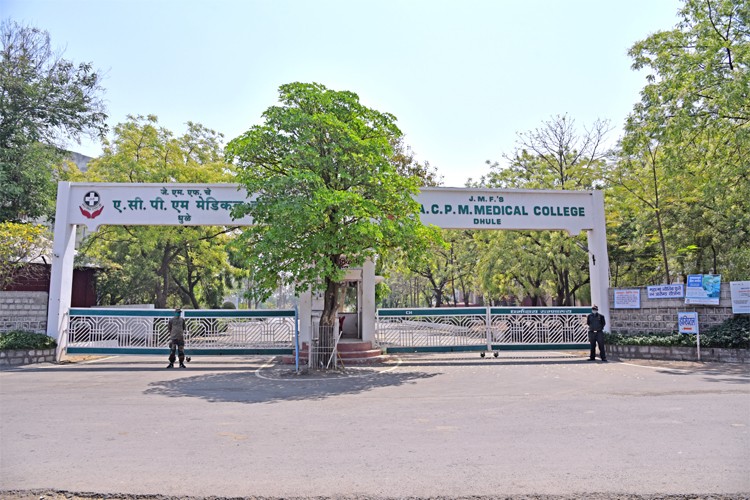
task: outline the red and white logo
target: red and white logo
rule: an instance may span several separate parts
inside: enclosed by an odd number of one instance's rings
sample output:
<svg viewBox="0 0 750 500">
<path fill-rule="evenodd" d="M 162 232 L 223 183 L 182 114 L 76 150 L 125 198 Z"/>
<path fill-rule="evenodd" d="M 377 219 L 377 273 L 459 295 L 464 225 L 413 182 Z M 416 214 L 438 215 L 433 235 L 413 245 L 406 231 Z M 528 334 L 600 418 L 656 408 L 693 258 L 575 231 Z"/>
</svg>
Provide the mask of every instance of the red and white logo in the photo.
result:
<svg viewBox="0 0 750 500">
<path fill-rule="evenodd" d="M 94 191 L 90 191 L 85 194 L 83 199 L 83 203 L 79 207 L 82 214 L 86 217 L 90 219 L 94 219 L 101 214 L 104 208 L 100 201 L 100 197 L 98 193 Z"/>
</svg>

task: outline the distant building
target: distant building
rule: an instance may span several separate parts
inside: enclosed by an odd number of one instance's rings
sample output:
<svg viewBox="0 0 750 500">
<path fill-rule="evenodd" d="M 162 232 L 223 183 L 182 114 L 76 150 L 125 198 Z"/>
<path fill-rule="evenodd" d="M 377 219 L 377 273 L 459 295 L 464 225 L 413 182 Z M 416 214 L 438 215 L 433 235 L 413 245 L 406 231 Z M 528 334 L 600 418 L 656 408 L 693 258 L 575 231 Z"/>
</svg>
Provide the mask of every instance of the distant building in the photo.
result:
<svg viewBox="0 0 750 500">
<path fill-rule="evenodd" d="M 68 159 L 74 163 L 75 163 L 77 167 L 81 172 L 86 172 L 88 164 L 93 158 L 76 152 L 68 151 Z"/>
</svg>

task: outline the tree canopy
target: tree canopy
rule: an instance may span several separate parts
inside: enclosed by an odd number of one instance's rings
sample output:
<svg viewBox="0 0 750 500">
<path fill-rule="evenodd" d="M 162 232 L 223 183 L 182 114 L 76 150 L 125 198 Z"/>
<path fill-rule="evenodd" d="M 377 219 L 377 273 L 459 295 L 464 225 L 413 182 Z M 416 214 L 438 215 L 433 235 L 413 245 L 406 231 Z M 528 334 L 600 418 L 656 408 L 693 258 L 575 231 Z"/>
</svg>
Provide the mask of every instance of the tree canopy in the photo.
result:
<svg viewBox="0 0 750 500">
<path fill-rule="evenodd" d="M 225 287 L 234 273 L 225 248 L 231 238 L 227 228 L 219 227 L 123 226 L 104 226 L 87 238 L 79 256 L 103 267 L 97 282 L 100 303 L 152 303 L 161 308 L 179 305 L 188 305 L 193 308 L 206 307 L 216 308 L 222 304 Z M 89 163 L 89 168 L 81 180 L 100 182 L 194 182 L 198 183 L 227 182 L 232 180 L 228 167 L 223 160 L 222 135 L 199 124 L 188 122 L 186 132 L 179 137 L 160 125 L 156 116 L 133 116 L 115 127 L 113 138 L 105 141 L 104 154 Z"/>
<path fill-rule="evenodd" d="M 651 258 L 629 261 L 622 269 L 630 268 L 638 274 L 626 273 L 622 281 L 631 282 L 644 275 L 670 282 L 679 276 L 691 273 L 721 273 L 729 279 L 744 279 L 750 266 L 750 112 L 750 3 L 736 0 L 686 0 L 679 14 L 680 20 L 674 29 L 656 33 L 632 46 L 633 69 L 648 71 L 648 81 L 627 121 L 619 158 L 608 170 L 607 178 L 612 187 L 613 210 L 610 215 L 614 230 L 628 232 L 637 227 L 637 238 L 651 254 Z M 645 252 L 637 252 L 630 257 L 645 256 Z"/>
<path fill-rule="evenodd" d="M 56 189 L 56 166 L 62 162 L 65 139 L 79 140 L 83 134 L 100 136 L 106 132 L 104 105 L 100 97 L 101 76 L 90 63 L 74 63 L 53 52 L 49 35 L 46 31 L 5 20 L 0 26 L 2 49 L 0 56 L 0 220 L 21 221 L 52 216 Z"/>
<path fill-rule="evenodd" d="M 238 181 L 258 197 L 250 203 L 237 207 L 236 215 L 251 214 L 256 225 L 246 230 L 240 240 L 247 266 L 251 269 L 256 286 L 270 294 L 286 276 L 291 278 L 299 288 L 324 291 L 324 308 L 321 325 L 333 325 L 341 297 L 340 290 L 345 268 L 362 266 L 366 260 L 390 249 L 409 248 L 411 255 L 423 254 L 431 232 L 421 224 L 418 214 L 419 207 L 413 198 L 420 184 L 419 175 L 407 175 L 395 155 L 394 147 L 402 136 L 393 115 L 365 107 L 354 92 L 331 90 L 318 83 L 290 83 L 279 87 L 279 105 L 270 107 L 263 113 L 264 124 L 254 126 L 227 145 L 227 156 L 238 168 Z"/>
</svg>

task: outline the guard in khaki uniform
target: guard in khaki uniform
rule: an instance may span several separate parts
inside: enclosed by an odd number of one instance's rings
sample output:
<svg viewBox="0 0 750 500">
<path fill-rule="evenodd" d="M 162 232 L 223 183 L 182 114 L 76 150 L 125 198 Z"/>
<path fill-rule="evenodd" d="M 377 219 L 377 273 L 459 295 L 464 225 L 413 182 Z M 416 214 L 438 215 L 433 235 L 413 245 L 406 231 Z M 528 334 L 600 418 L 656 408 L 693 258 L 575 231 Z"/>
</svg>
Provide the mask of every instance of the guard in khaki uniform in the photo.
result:
<svg viewBox="0 0 750 500">
<path fill-rule="evenodd" d="M 170 341 L 169 345 L 170 351 L 168 369 L 173 368 L 175 360 L 179 358 L 179 368 L 186 368 L 186 365 L 184 364 L 185 356 L 184 348 L 185 344 L 184 335 L 186 331 L 186 324 L 185 320 L 181 315 L 181 309 L 177 308 L 175 311 L 175 316 L 171 318 L 168 323 L 168 329 L 170 336 Z M 177 350 L 177 356 L 175 355 Z"/>
</svg>

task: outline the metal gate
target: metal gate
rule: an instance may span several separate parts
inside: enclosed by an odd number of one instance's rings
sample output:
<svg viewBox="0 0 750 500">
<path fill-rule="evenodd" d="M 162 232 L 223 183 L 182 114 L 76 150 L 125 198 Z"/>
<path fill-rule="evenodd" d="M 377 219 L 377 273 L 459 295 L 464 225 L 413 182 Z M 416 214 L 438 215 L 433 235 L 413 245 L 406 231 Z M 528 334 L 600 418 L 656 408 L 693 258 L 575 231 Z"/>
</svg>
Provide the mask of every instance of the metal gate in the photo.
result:
<svg viewBox="0 0 750 500">
<path fill-rule="evenodd" d="M 580 349 L 589 347 L 587 333 L 586 317 L 592 310 L 586 307 L 544 307 L 540 308 L 512 307 L 480 307 L 476 308 L 408 309 L 381 309 L 377 310 L 376 337 L 379 344 L 390 352 L 485 350 L 544 349 Z"/>
<path fill-rule="evenodd" d="M 293 354 L 298 324 L 296 310 L 184 310 L 183 314 L 186 321 L 185 348 L 188 354 Z M 154 309 L 96 308 L 71 308 L 67 336 L 67 352 L 73 354 L 95 353 L 100 354 L 164 354 L 168 352 L 169 337 L 168 320 L 175 315 L 173 310 Z"/>
</svg>

